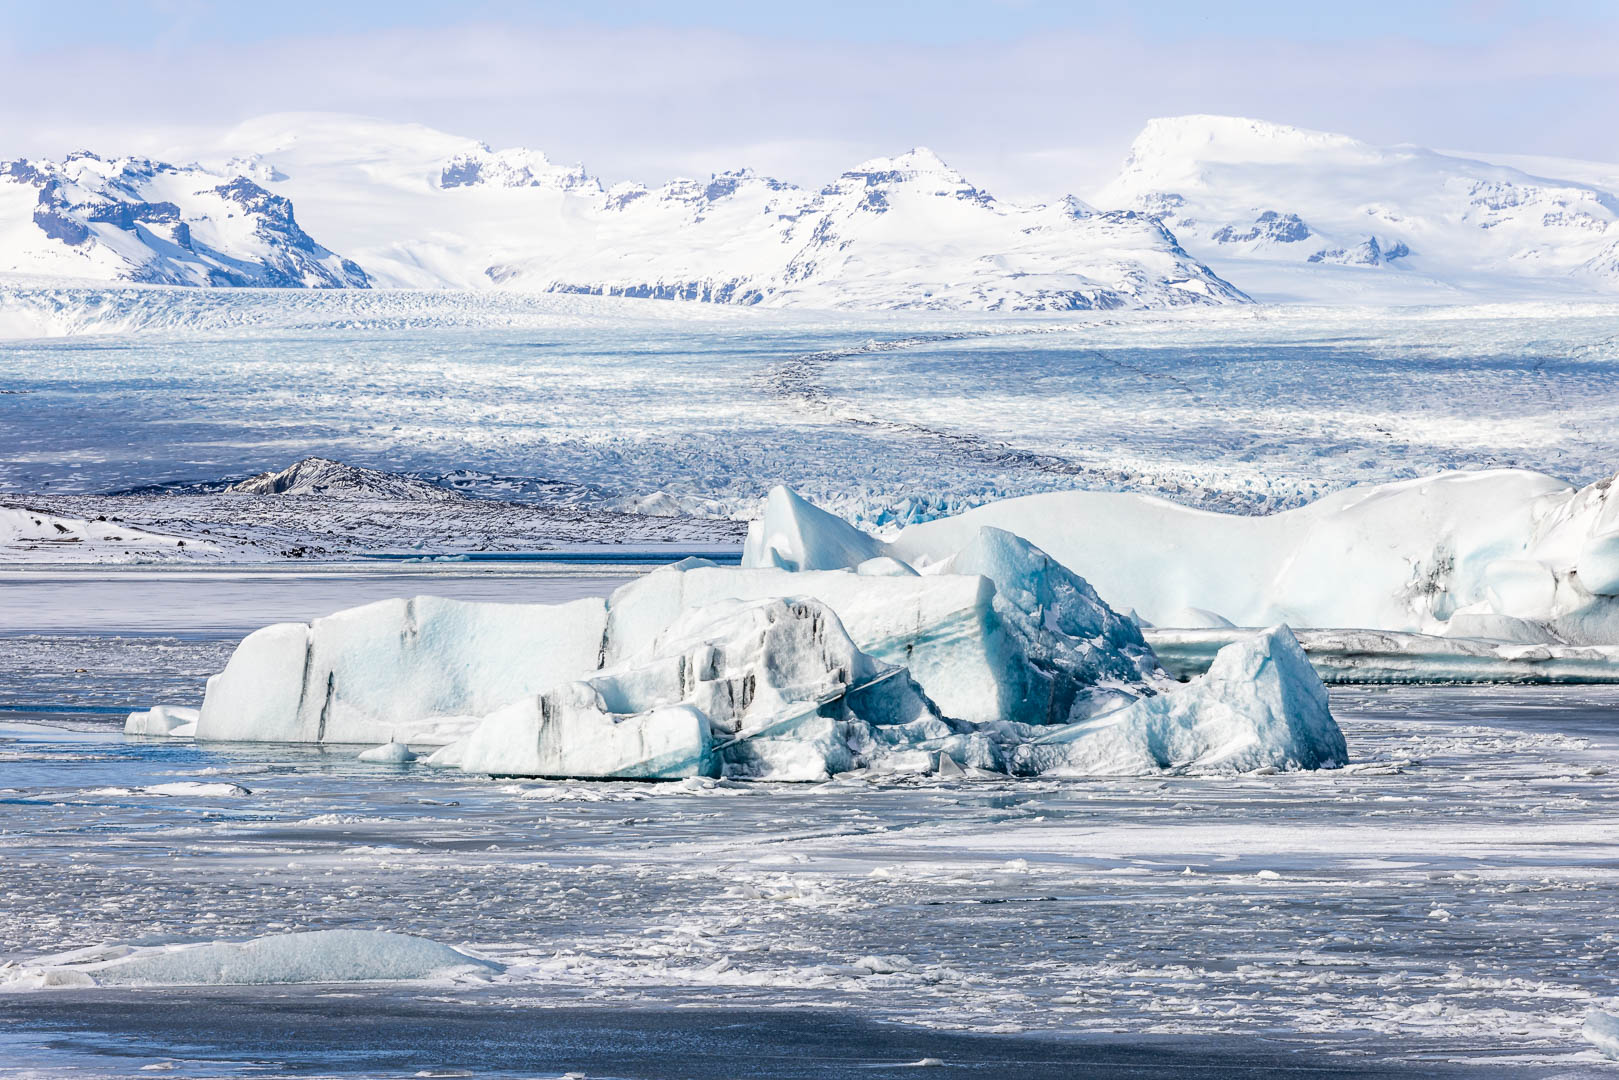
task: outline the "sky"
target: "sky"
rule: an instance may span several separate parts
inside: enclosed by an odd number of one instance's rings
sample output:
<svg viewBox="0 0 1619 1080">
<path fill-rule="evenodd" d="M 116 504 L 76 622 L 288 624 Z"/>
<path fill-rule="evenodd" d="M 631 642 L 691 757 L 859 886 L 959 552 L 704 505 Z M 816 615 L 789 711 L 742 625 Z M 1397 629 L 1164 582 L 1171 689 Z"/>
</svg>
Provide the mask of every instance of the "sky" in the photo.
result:
<svg viewBox="0 0 1619 1080">
<path fill-rule="evenodd" d="M 180 0 L 78 0 L 72 5 L 0 0 L 0 69 L 8 72 L 0 112 L 0 156 L 55 155 L 83 146 L 102 152 L 203 158 L 210 141 L 236 123 L 271 112 L 331 110 L 421 123 L 502 146 L 525 145 L 613 180 L 657 181 L 748 165 L 799 183 L 818 185 L 865 158 L 927 144 L 979 184 L 1009 198 L 1088 194 L 1112 177 L 1147 118 L 1197 112 L 1241 115 L 1349 134 L 1379 144 L 1410 143 L 1448 149 L 1619 162 L 1619 0 L 1522 3 L 1511 0 L 1361 0 L 1357 3 L 997 0 L 824 0 L 814 3 L 707 0 L 700 4 L 379 0 L 285 0 L 260 4 Z"/>
</svg>

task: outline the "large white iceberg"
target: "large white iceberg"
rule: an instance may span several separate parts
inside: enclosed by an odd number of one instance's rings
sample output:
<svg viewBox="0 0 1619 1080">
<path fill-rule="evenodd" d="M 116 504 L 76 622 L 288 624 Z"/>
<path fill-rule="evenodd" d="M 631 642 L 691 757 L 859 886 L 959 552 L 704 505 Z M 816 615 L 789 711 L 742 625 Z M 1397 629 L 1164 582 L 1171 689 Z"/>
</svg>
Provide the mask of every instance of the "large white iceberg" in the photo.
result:
<svg viewBox="0 0 1619 1080">
<path fill-rule="evenodd" d="M 1619 500 L 1609 479 L 1578 490 L 1555 478 L 1525 469 L 1447 473 L 1417 480 L 1349 488 L 1295 510 L 1260 517 L 1211 513 L 1144 495 L 1088 491 L 1039 494 L 987 504 L 954 517 L 908 526 L 887 544 L 850 535 L 853 526 L 831 527 L 798 500 L 774 493 L 751 532 L 743 563 L 825 570 L 854 564 L 850 559 L 892 558 L 924 570 L 963 548 L 987 525 L 1017 534 L 1080 573 L 1113 604 L 1157 626 L 1192 627 L 1291 625 L 1295 627 L 1374 629 L 1528 642 L 1619 645 Z"/>
<path fill-rule="evenodd" d="M 559 605 L 473 603 L 426 596 L 375 602 L 306 623 L 278 624 L 254 632 L 240 643 L 223 672 L 210 678 L 196 733 L 199 738 L 324 743 L 375 743 L 429 739 L 448 722 L 451 734 L 500 707 L 600 666 L 607 608 L 601 599 L 585 599 Z"/>
<path fill-rule="evenodd" d="M 1344 761 L 1343 740 L 1327 710 L 1319 681 L 1285 630 L 1231 647 L 1208 679 L 1180 689 L 1164 675 L 1136 623 L 1112 610 L 1083 579 L 1022 537 L 983 527 L 919 572 L 840 520 L 779 489 L 770 499 L 776 529 L 750 541 L 751 568 L 725 568 L 692 559 L 652 572 L 600 600 L 555 606 L 460 603 L 424 597 L 373 604 L 304 624 L 275 625 L 248 636 L 209 687 L 196 729 L 197 738 L 438 746 L 429 763 L 496 775 L 656 779 L 714 776 L 807 781 L 851 770 L 1031 773 L 1318 767 Z M 815 570 L 815 564 L 840 561 L 855 565 Z"/>
</svg>

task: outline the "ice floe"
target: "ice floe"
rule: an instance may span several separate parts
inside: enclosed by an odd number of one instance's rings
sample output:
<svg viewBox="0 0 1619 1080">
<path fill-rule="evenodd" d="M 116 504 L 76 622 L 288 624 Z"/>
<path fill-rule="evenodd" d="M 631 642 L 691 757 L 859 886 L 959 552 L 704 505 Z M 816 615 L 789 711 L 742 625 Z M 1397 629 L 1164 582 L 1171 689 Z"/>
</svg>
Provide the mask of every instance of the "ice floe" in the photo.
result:
<svg viewBox="0 0 1619 1080">
<path fill-rule="evenodd" d="M 92 947 L 0 969 L 0 990 L 19 990 L 116 986 L 164 986 L 308 984 L 488 977 L 503 971 L 502 965 L 421 937 L 384 931 L 341 929 L 264 936 L 246 941 L 138 947 L 126 945 Z"/>
<path fill-rule="evenodd" d="M 130 713 L 126 720 L 124 731 L 128 735 L 143 735 L 185 737 L 195 735 L 200 710 L 188 707 L 161 705 Z"/>
</svg>

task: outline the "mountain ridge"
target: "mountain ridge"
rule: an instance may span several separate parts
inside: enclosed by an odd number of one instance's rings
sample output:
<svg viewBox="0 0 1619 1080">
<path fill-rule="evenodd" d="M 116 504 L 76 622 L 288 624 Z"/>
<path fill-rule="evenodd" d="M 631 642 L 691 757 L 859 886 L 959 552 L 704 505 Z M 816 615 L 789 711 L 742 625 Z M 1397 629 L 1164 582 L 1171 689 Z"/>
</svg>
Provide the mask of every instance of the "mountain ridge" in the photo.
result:
<svg viewBox="0 0 1619 1080">
<path fill-rule="evenodd" d="M 501 147 L 425 127 L 332 114 L 282 114 L 240 124 L 191 166 L 78 152 L 58 161 L 0 162 L 0 273 L 182 285 L 502 290 L 818 308 L 1013 311 L 1110 310 L 1275 301 L 1408 303 L 1610 295 L 1619 290 L 1619 194 L 1604 185 L 1619 167 L 1565 162 L 1575 179 L 1556 179 L 1473 156 L 1409 146 L 1379 146 L 1349 136 L 1240 117 L 1197 114 L 1148 120 L 1115 179 L 1089 201 L 1070 195 L 1043 204 L 1005 200 L 975 184 L 926 146 L 865 160 L 818 187 L 801 187 L 745 167 L 658 184 L 612 183 L 530 147 Z"/>
</svg>

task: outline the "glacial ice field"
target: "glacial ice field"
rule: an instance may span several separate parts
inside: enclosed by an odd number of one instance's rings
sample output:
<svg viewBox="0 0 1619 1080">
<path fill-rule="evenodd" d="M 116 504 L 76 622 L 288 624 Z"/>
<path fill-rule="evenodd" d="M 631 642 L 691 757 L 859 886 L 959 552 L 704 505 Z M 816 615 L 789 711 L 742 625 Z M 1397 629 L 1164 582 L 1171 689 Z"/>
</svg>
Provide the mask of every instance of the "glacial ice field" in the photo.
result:
<svg viewBox="0 0 1619 1080">
<path fill-rule="evenodd" d="M 1606 1076 L 1618 1069 L 1581 1033 L 1588 1014 L 1619 1009 L 1619 686 L 1333 687 L 1330 700 L 1353 764 L 1315 772 L 1074 780 L 856 776 L 822 783 L 517 781 L 357 757 L 364 748 L 124 737 L 124 715 L 154 705 L 193 706 L 247 631 L 397 595 L 553 603 L 611 592 L 650 564 L 594 562 L 333 562 L 322 565 L 14 565 L 0 571 L 0 1074 L 28 1076 L 907 1076 L 926 1063 L 979 1076 Z M 1190 314 L 1090 313 L 1064 318 L 765 312 L 575 297 L 6 287 L 0 290 L 0 504 L 142 490 L 171 519 L 210 499 L 220 483 L 315 455 L 445 482 L 471 494 L 554 508 L 579 540 L 603 511 L 631 521 L 617 545 L 734 547 L 740 523 L 625 515 L 624 511 L 751 517 L 777 482 L 879 533 L 1002 496 L 1079 487 L 1149 492 L 1209 508 L 1262 513 L 1359 482 L 1520 465 L 1583 484 L 1611 476 L 1619 462 L 1619 306 L 1548 304 L 1405 310 L 1252 308 Z M 435 542 L 471 523 L 531 555 L 545 531 L 510 532 L 519 506 L 412 521 L 356 501 L 315 524 L 353 537 L 344 559 L 418 529 Z M 275 538 L 300 509 L 251 526 Z"/>
<path fill-rule="evenodd" d="M 1200 505 L 1254 511 L 1290 506 L 1355 482 L 1413 477 L 1451 468 L 1521 465 L 1584 483 L 1609 474 L 1619 453 L 1619 309 L 1611 305 L 1502 305 L 1464 309 L 1246 309 L 1197 313 L 1094 313 L 1066 318 L 795 314 L 578 298 L 493 299 L 467 294 L 376 294 L 337 297 L 196 294 L 182 290 L 17 290 L 0 297 L 8 340 L 0 341 L 0 492 L 65 495 L 208 483 L 283 466 L 307 454 L 452 481 L 468 492 L 510 499 L 630 508 L 659 491 L 690 513 L 752 516 L 762 493 L 778 481 L 868 526 L 920 519 L 995 497 L 1076 486 L 1157 492 Z"/>
<path fill-rule="evenodd" d="M 65 569 L 8 574 L 0 666 L 0 1052 L 17 1075 L 443 1075 L 736 1076 L 755 1076 L 902 1075 L 927 1058 L 983 1075 L 1073 1076 L 1082 1065 L 1126 1076 L 1244 1075 L 1262 1069 L 1348 1076 L 1597 1076 L 1612 1070 L 1579 1033 L 1588 1011 L 1619 1003 L 1619 835 L 1612 823 L 1619 800 L 1619 688 L 1335 688 L 1332 703 L 1355 765 L 1322 772 L 1214 778 L 842 781 L 818 784 L 520 782 L 356 759 L 359 750 L 125 738 L 122 712 L 154 702 L 194 705 L 247 624 L 320 614 L 389 590 L 554 601 L 605 588 L 638 568 L 431 564 L 304 571 Z M 323 982 L 194 986 L 210 958 L 175 946 L 265 938 L 293 943 Z M 388 951 L 320 958 L 319 939 L 277 937 L 332 930 L 398 933 L 497 965 L 468 971 L 404 965 L 390 976 Z M 132 958 L 98 989 L 71 982 L 125 949 Z M 87 587 L 105 598 L 98 608 L 73 599 Z M 253 983 L 276 968 L 220 975 Z"/>
</svg>

